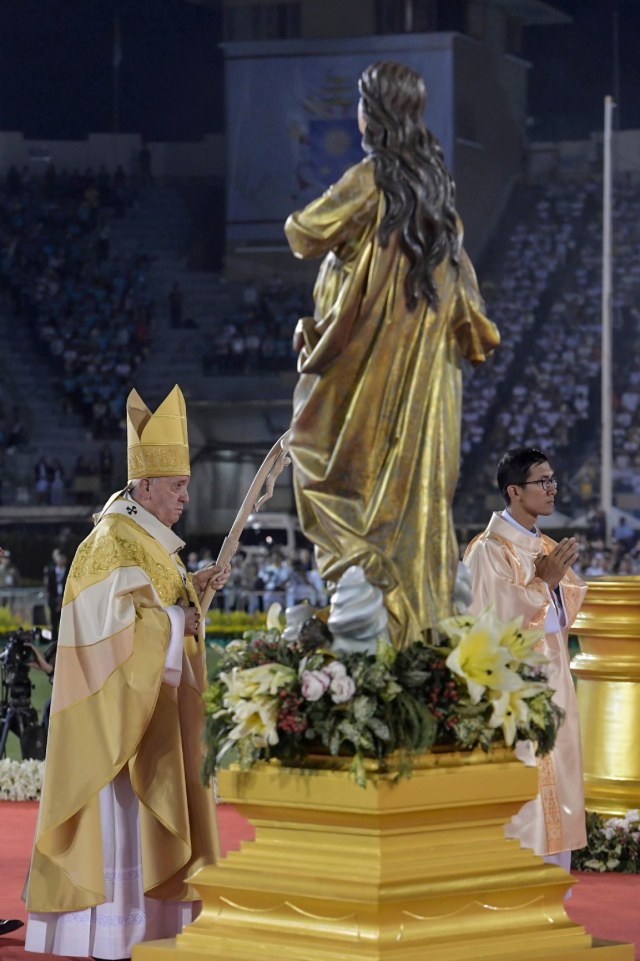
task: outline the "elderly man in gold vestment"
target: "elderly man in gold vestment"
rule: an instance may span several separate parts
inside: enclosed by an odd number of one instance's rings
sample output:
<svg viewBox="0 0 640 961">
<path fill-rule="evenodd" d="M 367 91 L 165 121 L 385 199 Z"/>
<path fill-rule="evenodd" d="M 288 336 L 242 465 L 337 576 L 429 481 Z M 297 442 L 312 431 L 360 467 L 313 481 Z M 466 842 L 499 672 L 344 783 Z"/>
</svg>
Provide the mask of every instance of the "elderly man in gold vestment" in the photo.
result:
<svg viewBox="0 0 640 961">
<path fill-rule="evenodd" d="M 578 555 L 575 538 L 565 538 L 558 544 L 540 533 L 536 525 L 537 517 L 552 514 L 557 485 L 545 453 L 534 448 L 517 448 L 506 452 L 498 467 L 498 485 L 507 505 L 505 511 L 493 515 L 486 530 L 469 545 L 464 559 L 472 574 L 473 602 L 469 609 L 475 614 L 491 603 L 501 619 L 510 620 L 521 615 L 524 627 L 539 630 L 541 635 L 540 649 L 549 661 L 546 667 L 548 682 L 555 691 L 554 700 L 566 712 L 553 752 L 538 760 L 539 792 L 536 798 L 524 806 L 507 827 L 506 836 L 519 838 L 522 845 L 570 870 L 570 851 L 586 845 L 583 775 L 577 702 L 569 666 L 568 631 L 583 602 L 587 586 L 570 570 Z M 515 751 L 526 764 L 533 765 L 537 762 L 530 742 L 519 742 Z"/>
<path fill-rule="evenodd" d="M 26 950 L 115 960 L 130 957 L 133 945 L 143 940 L 175 936 L 193 915 L 195 893 L 185 879 L 195 870 L 214 861 L 216 827 L 212 795 L 200 783 L 202 708 L 201 695 L 206 681 L 204 639 L 198 600 L 209 583 L 222 587 L 229 573 L 214 566 L 189 575 L 177 553 L 185 544 L 171 531 L 187 502 L 190 470 L 184 399 L 177 385 L 153 415 L 134 390 L 127 404 L 129 484 L 107 502 L 93 530 L 76 552 L 65 588 L 59 634 L 43 792 L 27 892 L 28 920 Z"/>
<path fill-rule="evenodd" d="M 399 648 L 416 640 L 451 612 L 451 598 L 457 562 L 457 550 L 450 508 L 458 476 L 461 390 L 461 356 L 479 365 L 500 341 L 495 326 L 485 318 L 473 269 L 462 247 L 462 228 L 454 207 L 454 185 L 443 161 L 442 149 L 423 123 L 426 95 L 422 77 L 399 63 L 383 62 L 370 65 L 360 79 L 359 123 L 366 157 L 320 198 L 289 217 L 284 230 L 295 256 L 308 258 L 326 255 L 315 285 L 315 317 L 300 320 L 294 340 L 299 356 L 290 445 L 299 517 L 305 534 L 315 543 L 320 574 L 333 583 L 352 565 L 361 565 L 369 581 L 383 591 L 392 642 Z"/>
</svg>

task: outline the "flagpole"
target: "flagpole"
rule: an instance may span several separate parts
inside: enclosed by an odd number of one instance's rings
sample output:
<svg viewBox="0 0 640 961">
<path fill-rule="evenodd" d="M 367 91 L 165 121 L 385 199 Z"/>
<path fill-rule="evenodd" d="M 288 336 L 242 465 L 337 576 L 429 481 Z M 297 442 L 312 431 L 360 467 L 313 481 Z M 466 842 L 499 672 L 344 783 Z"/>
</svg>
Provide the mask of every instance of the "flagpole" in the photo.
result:
<svg viewBox="0 0 640 961">
<path fill-rule="evenodd" d="M 601 505 L 606 519 L 606 543 L 610 542 L 612 522 L 612 322 L 611 314 L 612 286 L 612 205 L 611 201 L 612 187 L 612 116 L 615 105 L 612 96 L 606 96 L 604 103 L 603 171 L 603 235 L 602 258 L 602 324 L 601 357 L 602 361 L 601 380 Z"/>
</svg>

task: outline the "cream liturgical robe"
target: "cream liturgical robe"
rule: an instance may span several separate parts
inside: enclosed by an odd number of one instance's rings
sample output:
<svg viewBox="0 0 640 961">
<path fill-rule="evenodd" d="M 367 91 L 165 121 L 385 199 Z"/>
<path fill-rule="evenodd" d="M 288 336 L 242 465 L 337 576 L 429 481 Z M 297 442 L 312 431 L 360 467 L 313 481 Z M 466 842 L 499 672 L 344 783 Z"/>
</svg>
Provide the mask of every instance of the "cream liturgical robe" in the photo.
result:
<svg viewBox="0 0 640 961">
<path fill-rule="evenodd" d="M 317 200 L 289 217 L 284 230 L 294 254 L 305 259 L 325 255 L 314 289 L 315 316 L 301 319 L 299 326 L 304 342 L 299 358 L 300 377 L 295 392 L 290 446 L 298 511 L 304 532 L 315 543 L 319 570 L 325 580 L 335 583 L 350 565 L 362 565 L 370 582 L 383 589 L 393 644 L 403 648 L 451 612 L 451 598 L 458 556 L 450 509 L 459 470 L 461 356 L 479 365 L 500 341 L 496 328 L 484 315 L 473 268 L 462 249 L 458 273 L 445 258 L 433 276 L 441 305 L 434 311 L 422 300 L 414 312 L 407 311 L 403 284 L 409 264 L 394 233 L 384 249 L 376 237 L 386 203 L 375 183 L 373 161 L 366 158 Z"/>
<path fill-rule="evenodd" d="M 202 708 L 201 694 L 206 682 L 204 642 L 184 637 L 184 614 L 175 606 L 178 600 L 197 605 L 197 597 L 176 551 L 184 544 L 172 531 L 135 502 L 122 497 L 112 503 L 75 555 L 66 586 L 60 627 L 43 791 L 27 893 L 30 914 L 26 949 L 108 958 L 129 957 L 132 944 L 146 938 L 175 936 L 186 916 L 181 902 L 192 902 L 197 895 L 185 879 L 198 868 L 215 861 L 215 814 L 212 793 L 200 784 Z"/>
<path fill-rule="evenodd" d="M 539 855 L 551 855 L 580 848 L 586 845 L 583 776 L 578 712 L 568 653 L 568 631 L 582 604 L 587 587 L 570 569 L 560 583 L 566 625 L 561 627 L 548 586 L 535 573 L 534 561 L 541 552 L 548 554 L 556 543 L 544 535 L 534 536 L 495 513 L 486 530 L 471 542 L 463 560 L 472 573 L 473 601 L 469 611 L 477 614 L 491 602 L 500 618 L 506 620 L 522 615 L 525 628 L 539 629 L 543 638 L 540 649 L 550 662 L 546 667 L 549 685 L 555 690 L 554 701 L 566 712 L 553 751 L 545 757 L 536 759 L 530 741 L 517 744 L 517 753 L 528 765 L 539 764 L 539 795 L 525 805 L 506 828 L 506 836 L 519 838 L 524 847 L 531 848 Z"/>
</svg>

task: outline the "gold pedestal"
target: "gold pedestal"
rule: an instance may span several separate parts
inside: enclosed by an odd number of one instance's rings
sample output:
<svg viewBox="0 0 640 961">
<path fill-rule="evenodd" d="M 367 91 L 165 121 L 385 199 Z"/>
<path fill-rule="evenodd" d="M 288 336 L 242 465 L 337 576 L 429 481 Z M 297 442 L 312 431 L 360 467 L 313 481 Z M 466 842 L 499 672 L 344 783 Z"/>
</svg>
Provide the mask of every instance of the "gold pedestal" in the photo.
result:
<svg viewBox="0 0 640 961">
<path fill-rule="evenodd" d="M 581 653 L 572 660 L 572 669 L 577 681 L 577 695 L 580 718 L 584 769 L 586 806 L 590 810 L 609 815 L 621 814 L 640 805 L 640 577 L 601 577 L 590 580 L 585 602 L 573 628 L 579 637 Z"/>
<path fill-rule="evenodd" d="M 343 771 L 317 767 L 293 770 L 266 762 L 245 773 L 233 768 L 219 773 L 221 798 L 239 808 L 255 826 L 257 838 L 215 865 L 201 870 L 192 879 L 204 903 L 200 917 L 175 940 L 144 943 L 134 948 L 133 961 L 203 961 L 204 957 L 218 961 L 426 961 L 526 961 L 633 961 L 633 948 L 628 945 L 592 946 L 591 938 L 566 916 L 562 899 L 573 882 L 568 874 L 504 838 L 504 824 L 537 790 L 537 771 L 515 761 L 510 751 L 490 755 L 474 754 L 424 755 L 409 781 L 378 774 L 363 790 Z"/>
</svg>

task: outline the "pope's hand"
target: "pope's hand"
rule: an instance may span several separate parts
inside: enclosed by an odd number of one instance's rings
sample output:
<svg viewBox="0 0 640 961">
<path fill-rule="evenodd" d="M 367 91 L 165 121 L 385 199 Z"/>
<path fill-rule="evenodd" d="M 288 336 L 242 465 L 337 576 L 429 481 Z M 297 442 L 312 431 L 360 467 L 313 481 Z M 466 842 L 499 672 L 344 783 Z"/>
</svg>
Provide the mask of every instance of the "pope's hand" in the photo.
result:
<svg viewBox="0 0 640 961">
<path fill-rule="evenodd" d="M 184 611 L 185 619 L 184 635 L 189 636 L 198 637 L 201 617 L 199 610 L 193 606 L 187 606 L 184 599 L 180 598 L 177 602 L 178 606 L 182 607 Z"/>
<path fill-rule="evenodd" d="M 230 563 L 224 566 L 213 564 L 193 574 L 193 582 L 198 598 L 201 599 L 206 589 L 210 585 L 216 591 L 222 589 L 226 583 L 231 573 L 231 568 Z"/>
</svg>

